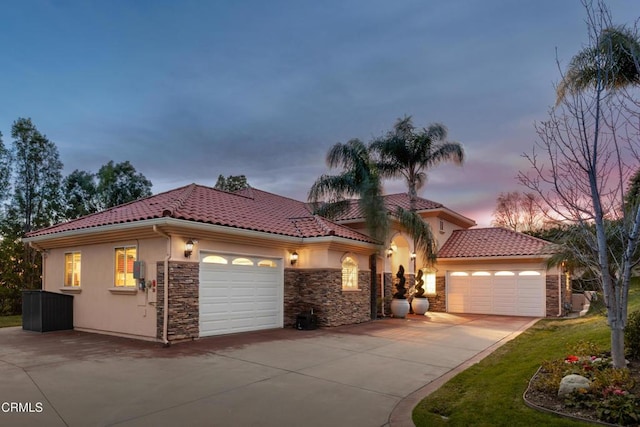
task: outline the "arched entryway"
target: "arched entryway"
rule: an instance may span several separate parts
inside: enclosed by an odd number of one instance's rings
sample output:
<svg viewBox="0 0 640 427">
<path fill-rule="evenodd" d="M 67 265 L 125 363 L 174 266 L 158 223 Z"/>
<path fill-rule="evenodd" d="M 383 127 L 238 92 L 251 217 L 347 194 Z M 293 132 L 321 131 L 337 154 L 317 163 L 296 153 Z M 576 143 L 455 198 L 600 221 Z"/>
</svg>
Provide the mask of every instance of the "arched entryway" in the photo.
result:
<svg viewBox="0 0 640 427">
<path fill-rule="evenodd" d="M 385 251 L 383 264 L 384 278 L 384 314 L 390 315 L 390 304 L 393 294 L 396 290 L 394 284 L 396 280 L 396 275 L 401 265 L 402 265 L 405 271 L 406 287 L 409 291 L 414 283 L 414 268 L 411 256 L 413 249 L 407 236 L 399 232 L 392 236 Z"/>
</svg>

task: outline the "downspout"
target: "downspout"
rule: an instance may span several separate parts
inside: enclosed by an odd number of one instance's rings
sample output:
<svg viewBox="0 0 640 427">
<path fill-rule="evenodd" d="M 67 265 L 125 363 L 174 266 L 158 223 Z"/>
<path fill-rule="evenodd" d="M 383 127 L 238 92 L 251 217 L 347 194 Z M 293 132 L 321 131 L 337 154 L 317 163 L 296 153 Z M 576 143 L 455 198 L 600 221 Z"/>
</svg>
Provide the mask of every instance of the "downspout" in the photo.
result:
<svg viewBox="0 0 640 427">
<path fill-rule="evenodd" d="M 558 283 L 559 303 L 559 310 L 558 317 L 562 317 L 563 312 L 562 311 L 562 307 L 563 303 L 562 299 L 562 286 L 563 268 L 564 267 L 560 266 L 558 276 Z"/>
<path fill-rule="evenodd" d="M 385 278 L 384 267 L 381 273 L 381 316 L 384 317 L 385 315 Z"/>
<path fill-rule="evenodd" d="M 29 242 L 29 246 L 37 251 L 41 254 L 42 260 L 42 265 L 41 274 L 42 280 L 41 289 L 43 289 L 44 291 L 45 285 L 46 259 L 46 255 L 47 253 L 45 249 L 43 249 L 32 242 Z"/>
<path fill-rule="evenodd" d="M 164 290 L 163 313 L 163 325 L 162 340 L 164 345 L 167 346 L 169 345 L 168 336 L 168 322 L 169 280 L 169 272 L 168 263 L 171 256 L 171 236 L 162 231 L 155 225 L 153 225 L 153 231 L 167 239 L 167 252 L 164 259 L 163 273 L 164 281 Z"/>
</svg>

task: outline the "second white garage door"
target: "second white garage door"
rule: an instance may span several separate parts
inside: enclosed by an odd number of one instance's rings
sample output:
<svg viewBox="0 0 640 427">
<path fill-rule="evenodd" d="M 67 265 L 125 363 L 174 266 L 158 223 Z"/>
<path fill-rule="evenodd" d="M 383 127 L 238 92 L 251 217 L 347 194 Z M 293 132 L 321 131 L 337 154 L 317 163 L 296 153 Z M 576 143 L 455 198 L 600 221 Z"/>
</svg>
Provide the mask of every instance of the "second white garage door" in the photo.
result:
<svg viewBox="0 0 640 427">
<path fill-rule="evenodd" d="M 207 336 L 274 328 L 283 327 L 283 277 L 282 260 L 261 257 L 239 256 L 224 254 L 202 254 L 200 263 L 199 308 L 199 318 L 200 336 Z"/>
<path fill-rule="evenodd" d="M 546 309 L 545 275 L 543 271 L 459 271 L 447 273 L 447 311 L 455 313 L 471 313 L 544 317 Z"/>
</svg>

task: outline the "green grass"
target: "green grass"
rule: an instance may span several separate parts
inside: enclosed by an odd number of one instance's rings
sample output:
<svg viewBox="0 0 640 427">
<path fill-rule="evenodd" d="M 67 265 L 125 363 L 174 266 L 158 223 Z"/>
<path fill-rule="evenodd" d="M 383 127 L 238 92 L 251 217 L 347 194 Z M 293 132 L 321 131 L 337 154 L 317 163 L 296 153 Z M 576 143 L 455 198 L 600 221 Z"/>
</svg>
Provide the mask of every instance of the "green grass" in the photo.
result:
<svg viewBox="0 0 640 427">
<path fill-rule="evenodd" d="M 413 410 L 413 421 L 417 427 L 428 426 L 528 426 L 536 425 L 555 426 L 584 426 L 585 424 L 534 410 L 524 404 L 522 397 L 529 381 L 543 360 L 553 360 L 566 357 L 568 349 L 581 341 L 593 342 L 603 349 L 610 349 L 610 332 L 606 324 L 606 318 L 602 312 L 596 312 L 580 318 L 572 319 L 545 319 L 538 322 L 518 337 L 501 347 L 482 361 L 459 374 L 438 390 L 420 402 Z M 640 309 L 640 279 L 636 278 L 632 283 L 629 298 L 629 312 Z"/>
<path fill-rule="evenodd" d="M 17 326 L 21 326 L 22 324 L 22 316 L 20 315 L 14 315 L 12 316 L 0 316 L 0 328 L 6 327 Z"/>
</svg>

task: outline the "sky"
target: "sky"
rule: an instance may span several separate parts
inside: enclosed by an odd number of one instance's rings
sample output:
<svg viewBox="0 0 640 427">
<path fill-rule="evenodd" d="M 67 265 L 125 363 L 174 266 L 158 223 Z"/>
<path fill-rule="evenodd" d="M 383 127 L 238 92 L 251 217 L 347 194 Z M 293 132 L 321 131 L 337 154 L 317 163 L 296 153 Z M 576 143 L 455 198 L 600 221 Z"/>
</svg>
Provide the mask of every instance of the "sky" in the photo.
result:
<svg viewBox="0 0 640 427">
<path fill-rule="evenodd" d="M 129 161 L 152 182 L 154 194 L 192 183 L 213 186 L 219 175 L 246 175 L 252 187 L 304 201 L 313 182 L 323 173 L 337 173 L 326 168 L 325 155 L 333 144 L 355 138 L 368 142 L 390 130 L 397 119 L 408 114 L 419 128 L 439 121 L 449 129 L 448 140 L 462 143 L 467 158 L 463 166 L 444 164 L 428 171 L 428 181 L 419 194 L 475 220 L 479 226 L 488 226 L 500 192 L 523 191 L 516 174 L 529 168 L 521 154 L 531 151 L 536 140 L 534 122 L 546 119 L 555 99 L 554 85 L 560 78 L 557 60 L 562 68 L 588 41 L 584 9 L 579 0 L 461 0 L 439 1 L 409 0 L 331 0 L 143 1 L 139 0 L 79 1 L 16 0 L 2 3 L 0 32 L 0 127 L 5 145 L 11 145 L 11 125 L 18 117 L 28 117 L 59 149 L 65 175 L 76 169 L 96 172 L 104 163 Z M 612 0 L 608 3 L 616 24 L 633 24 L 640 15 L 638 0 Z M 386 181 L 386 194 L 407 191 L 404 181 Z"/>
</svg>

